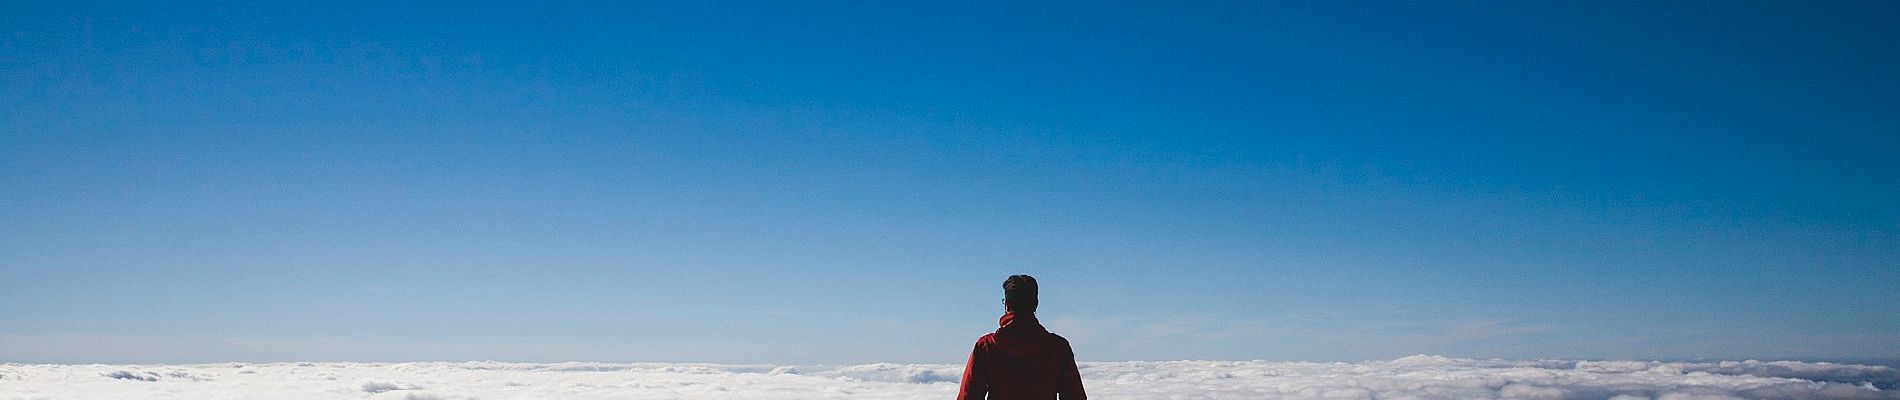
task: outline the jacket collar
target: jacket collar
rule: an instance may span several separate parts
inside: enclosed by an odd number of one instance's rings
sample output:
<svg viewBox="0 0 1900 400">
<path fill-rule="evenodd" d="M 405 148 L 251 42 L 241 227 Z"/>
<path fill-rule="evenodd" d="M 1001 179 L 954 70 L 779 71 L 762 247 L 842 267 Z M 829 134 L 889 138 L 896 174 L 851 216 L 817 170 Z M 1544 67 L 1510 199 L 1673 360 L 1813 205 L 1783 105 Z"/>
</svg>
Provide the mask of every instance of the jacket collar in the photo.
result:
<svg viewBox="0 0 1900 400">
<path fill-rule="evenodd" d="M 1013 312 L 1007 312 L 999 318 L 999 332 L 1024 330 L 1036 332 L 1047 332 L 1033 313 L 1025 313 L 1021 314 Z"/>
</svg>

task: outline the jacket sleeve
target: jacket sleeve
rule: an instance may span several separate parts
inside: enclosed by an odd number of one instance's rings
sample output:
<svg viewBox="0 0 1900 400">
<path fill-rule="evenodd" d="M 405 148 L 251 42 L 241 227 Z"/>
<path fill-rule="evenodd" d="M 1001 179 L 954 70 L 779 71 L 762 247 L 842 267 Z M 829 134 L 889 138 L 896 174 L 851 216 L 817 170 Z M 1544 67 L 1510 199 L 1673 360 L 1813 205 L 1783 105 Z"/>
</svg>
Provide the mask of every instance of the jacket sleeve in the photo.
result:
<svg viewBox="0 0 1900 400">
<path fill-rule="evenodd" d="M 989 392 L 990 386 L 989 381 L 980 341 L 973 349 L 967 362 L 965 370 L 961 380 L 957 400 L 983 400 Z"/>
<path fill-rule="evenodd" d="M 1059 399 L 1064 400 L 1086 400 L 1087 398 L 1080 376 L 1078 367 L 1072 349 L 1065 342 L 1061 371 L 1057 379 L 1056 386 Z"/>
</svg>

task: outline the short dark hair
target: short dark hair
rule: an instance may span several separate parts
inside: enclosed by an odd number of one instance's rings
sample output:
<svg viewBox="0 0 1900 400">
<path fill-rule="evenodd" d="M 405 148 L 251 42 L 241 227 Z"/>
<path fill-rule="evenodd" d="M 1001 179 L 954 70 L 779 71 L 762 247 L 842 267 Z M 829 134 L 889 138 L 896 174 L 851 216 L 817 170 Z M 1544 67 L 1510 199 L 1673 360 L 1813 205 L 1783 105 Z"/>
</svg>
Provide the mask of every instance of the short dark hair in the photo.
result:
<svg viewBox="0 0 1900 400">
<path fill-rule="evenodd" d="M 1012 275 L 1003 283 L 1005 307 L 1008 311 L 1034 313 L 1038 305 L 1038 286 L 1034 277 L 1027 275 Z"/>
</svg>

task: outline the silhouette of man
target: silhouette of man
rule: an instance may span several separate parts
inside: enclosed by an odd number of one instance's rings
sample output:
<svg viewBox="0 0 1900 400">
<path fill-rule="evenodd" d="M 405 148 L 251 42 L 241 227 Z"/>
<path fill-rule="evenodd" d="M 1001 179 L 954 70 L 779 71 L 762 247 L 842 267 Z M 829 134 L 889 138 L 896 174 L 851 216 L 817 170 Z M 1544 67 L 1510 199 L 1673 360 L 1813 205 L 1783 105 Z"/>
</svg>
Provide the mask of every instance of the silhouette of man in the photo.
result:
<svg viewBox="0 0 1900 400">
<path fill-rule="evenodd" d="M 1012 275 L 1003 284 L 1005 297 L 1003 301 L 1006 312 L 999 321 L 999 329 L 978 339 L 966 365 L 957 400 L 999 399 L 1003 400 L 1038 399 L 1086 400 L 1072 349 L 1067 340 L 1046 330 L 1038 321 L 1034 313 L 1038 304 L 1038 287 L 1034 278 L 1027 275 Z"/>
</svg>

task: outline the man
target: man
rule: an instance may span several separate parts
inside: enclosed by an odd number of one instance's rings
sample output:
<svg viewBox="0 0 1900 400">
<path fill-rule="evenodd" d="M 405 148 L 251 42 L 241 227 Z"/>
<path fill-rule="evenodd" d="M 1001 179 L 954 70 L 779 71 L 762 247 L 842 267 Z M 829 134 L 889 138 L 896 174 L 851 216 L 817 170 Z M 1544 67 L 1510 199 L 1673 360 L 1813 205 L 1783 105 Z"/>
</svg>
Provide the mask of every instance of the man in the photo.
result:
<svg viewBox="0 0 1900 400">
<path fill-rule="evenodd" d="M 1086 400 L 1072 349 L 1067 340 L 1046 330 L 1038 321 L 1034 313 L 1038 304 L 1038 287 L 1034 278 L 1027 275 L 1013 275 L 1004 282 L 1004 304 L 1006 312 L 1000 319 L 1000 328 L 977 341 L 968 361 L 961 383 L 958 400 L 998 399 L 1004 400 L 1037 399 Z"/>
</svg>

